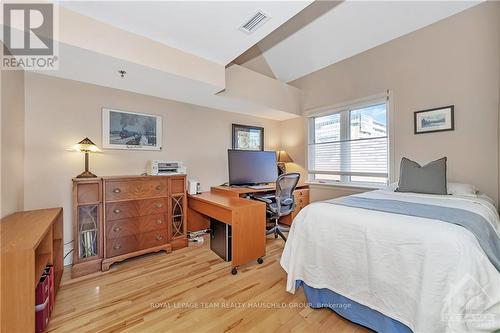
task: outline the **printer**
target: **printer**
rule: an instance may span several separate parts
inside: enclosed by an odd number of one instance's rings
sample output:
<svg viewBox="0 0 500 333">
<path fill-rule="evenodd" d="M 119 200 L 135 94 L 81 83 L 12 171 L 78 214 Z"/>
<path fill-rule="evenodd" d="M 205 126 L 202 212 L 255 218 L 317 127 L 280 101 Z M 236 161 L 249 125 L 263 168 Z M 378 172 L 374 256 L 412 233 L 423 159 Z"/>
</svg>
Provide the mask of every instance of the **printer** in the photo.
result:
<svg viewBox="0 0 500 333">
<path fill-rule="evenodd" d="M 151 160 L 147 163 L 147 175 L 167 175 L 186 174 L 187 171 L 185 167 L 182 162 L 176 161 Z"/>
</svg>

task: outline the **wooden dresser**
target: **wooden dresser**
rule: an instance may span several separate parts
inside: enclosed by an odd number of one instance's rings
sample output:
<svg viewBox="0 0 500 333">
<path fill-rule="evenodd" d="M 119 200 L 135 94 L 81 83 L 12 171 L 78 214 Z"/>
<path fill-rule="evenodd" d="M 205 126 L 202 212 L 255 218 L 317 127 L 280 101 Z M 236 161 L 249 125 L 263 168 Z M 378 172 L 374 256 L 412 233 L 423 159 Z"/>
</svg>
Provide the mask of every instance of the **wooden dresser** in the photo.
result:
<svg viewBox="0 0 500 333">
<path fill-rule="evenodd" d="M 173 175 L 171 176 L 134 176 L 106 177 L 90 180 L 74 179 L 74 222 L 75 238 L 79 240 L 75 246 L 72 276 L 76 277 L 100 270 L 104 271 L 108 270 L 111 264 L 139 255 L 163 250 L 167 252 L 187 246 L 186 219 L 187 200 L 186 193 L 186 175 Z M 82 202 L 79 196 L 85 186 L 95 193 L 86 197 L 93 197 L 90 202 Z M 88 184 L 97 184 L 91 190 Z M 81 210 L 86 210 L 90 213 L 80 214 Z"/>
<path fill-rule="evenodd" d="M 54 285 L 56 294 L 63 272 L 63 219 L 62 208 L 53 208 L 38 210 L 17 212 L 2 219 L 0 223 L 1 255 L 1 301 L 0 305 L 1 332 L 35 332 L 35 289 L 47 264 L 53 265 L 54 271 Z"/>
</svg>

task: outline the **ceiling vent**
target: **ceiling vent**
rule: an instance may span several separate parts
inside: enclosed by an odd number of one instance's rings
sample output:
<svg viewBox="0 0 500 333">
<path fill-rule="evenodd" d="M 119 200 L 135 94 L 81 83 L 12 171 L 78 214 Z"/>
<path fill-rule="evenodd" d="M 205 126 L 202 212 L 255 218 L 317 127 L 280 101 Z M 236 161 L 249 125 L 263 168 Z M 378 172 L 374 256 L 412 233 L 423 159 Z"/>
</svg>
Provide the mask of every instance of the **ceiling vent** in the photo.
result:
<svg viewBox="0 0 500 333">
<path fill-rule="evenodd" d="M 248 34 L 250 34 L 254 32 L 271 18 L 272 17 L 261 10 L 258 10 L 256 14 L 255 14 L 241 25 L 239 29 L 240 30 Z"/>
</svg>

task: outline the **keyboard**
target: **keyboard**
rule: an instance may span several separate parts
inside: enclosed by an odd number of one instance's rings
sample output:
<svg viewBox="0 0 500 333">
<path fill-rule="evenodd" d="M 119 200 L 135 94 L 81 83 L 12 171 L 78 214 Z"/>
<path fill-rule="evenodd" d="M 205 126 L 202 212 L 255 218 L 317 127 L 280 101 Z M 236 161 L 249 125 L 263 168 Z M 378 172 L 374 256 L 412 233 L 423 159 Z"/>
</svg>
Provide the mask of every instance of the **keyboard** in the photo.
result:
<svg viewBox="0 0 500 333">
<path fill-rule="evenodd" d="M 264 190 L 268 189 L 270 190 L 274 189 L 274 186 L 266 185 L 256 185 L 252 186 L 247 186 L 248 188 L 256 190 Z"/>
</svg>

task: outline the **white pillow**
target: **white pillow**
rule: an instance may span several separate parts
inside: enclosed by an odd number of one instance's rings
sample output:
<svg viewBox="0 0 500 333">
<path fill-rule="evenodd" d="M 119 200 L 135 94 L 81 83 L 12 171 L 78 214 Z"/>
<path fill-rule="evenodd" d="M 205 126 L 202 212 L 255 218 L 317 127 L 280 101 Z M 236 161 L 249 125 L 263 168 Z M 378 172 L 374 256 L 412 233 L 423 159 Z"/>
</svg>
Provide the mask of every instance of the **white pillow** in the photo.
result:
<svg viewBox="0 0 500 333">
<path fill-rule="evenodd" d="M 477 190 L 474 185 L 460 183 L 448 182 L 447 187 L 447 193 L 451 195 L 471 196 L 476 197 L 477 197 Z"/>
<path fill-rule="evenodd" d="M 447 193 L 450 195 L 455 195 L 470 196 L 477 197 L 478 190 L 473 185 L 460 183 L 448 182 L 447 185 Z M 385 189 L 385 190 L 393 192 L 397 189 L 398 185 L 398 182 L 396 182 L 389 184 Z"/>
</svg>

